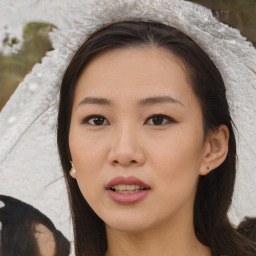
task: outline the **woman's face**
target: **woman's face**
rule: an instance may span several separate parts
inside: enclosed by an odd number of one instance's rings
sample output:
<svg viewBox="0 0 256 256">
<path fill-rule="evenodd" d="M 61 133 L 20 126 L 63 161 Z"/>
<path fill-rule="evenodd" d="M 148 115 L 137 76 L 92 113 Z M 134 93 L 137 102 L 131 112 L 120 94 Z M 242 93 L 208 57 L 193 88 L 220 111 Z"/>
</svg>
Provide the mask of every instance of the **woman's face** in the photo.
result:
<svg viewBox="0 0 256 256">
<path fill-rule="evenodd" d="M 163 225 L 183 223 L 192 225 L 193 219 L 193 206 L 198 179 L 200 174 L 206 167 L 204 163 L 205 148 L 201 109 L 198 101 L 193 93 L 185 72 L 185 68 L 181 60 L 165 50 L 152 47 L 137 47 L 113 50 L 96 57 L 83 71 L 78 81 L 74 97 L 69 138 L 70 149 L 76 173 L 71 175 L 77 180 L 80 189 L 87 202 L 96 213 L 106 224 L 107 228 L 133 232 L 152 229 Z"/>
</svg>

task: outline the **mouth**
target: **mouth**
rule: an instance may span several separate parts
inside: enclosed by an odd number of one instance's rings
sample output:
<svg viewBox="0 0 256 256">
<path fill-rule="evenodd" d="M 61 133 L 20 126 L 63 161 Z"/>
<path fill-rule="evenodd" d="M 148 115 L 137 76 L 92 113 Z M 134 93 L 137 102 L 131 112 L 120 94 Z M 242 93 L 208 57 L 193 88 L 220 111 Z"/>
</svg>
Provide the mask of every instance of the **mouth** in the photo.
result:
<svg viewBox="0 0 256 256">
<path fill-rule="evenodd" d="M 108 190 L 110 189 L 111 190 L 115 192 L 121 192 L 119 193 L 125 192 L 123 193 L 135 192 L 139 192 L 143 190 L 151 189 L 150 186 L 143 181 L 136 177 L 132 176 L 127 177 L 121 176 L 119 176 L 109 181 L 105 188 Z"/>
<path fill-rule="evenodd" d="M 110 188 L 111 191 L 122 194 L 127 194 L 136 193 L 142 191 L 147 190 L 150 188 L 141 187 L 143 186 L 136 185 L 132 184 L 134 185 L 119 184 L 119 185 L 114 186 Z"/>
<path fill-rule="evenodd" d="M 140 201 L 147 196 L 151 188 L 149 185 L 137 178 L 132 176 L 128 177 L 124 177 L 120 176 L 113 179 L 109 182 L 105 188 L 108 193 L 108 194 L 112 200 L 119 204 L 131 204 L 136 203 Z"/>
</svg>

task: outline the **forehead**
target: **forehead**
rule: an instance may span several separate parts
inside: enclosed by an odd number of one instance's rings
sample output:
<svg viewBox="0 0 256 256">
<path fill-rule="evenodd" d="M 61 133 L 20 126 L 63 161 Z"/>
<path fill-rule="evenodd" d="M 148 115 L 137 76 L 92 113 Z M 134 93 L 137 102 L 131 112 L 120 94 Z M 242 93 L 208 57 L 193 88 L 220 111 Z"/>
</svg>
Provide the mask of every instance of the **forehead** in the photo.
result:
<svg viewBox="0 0 256 256">
<path fill-rule="evenodd" d="M 127 98 L 137 100 L 144 96 L 168 95 L 174 97 L 193 96 L 192 89 L 188 79 L 185 65 L 181 59 L 165 49 L 153 47 L 141 47 L 137 47 L 111 50 L 98 56 L 87 65 L 83 71 L 77 83 L 75 95 L 75 101 L 87 96 L 94 96 L 123 99 Z"/>
</svg>

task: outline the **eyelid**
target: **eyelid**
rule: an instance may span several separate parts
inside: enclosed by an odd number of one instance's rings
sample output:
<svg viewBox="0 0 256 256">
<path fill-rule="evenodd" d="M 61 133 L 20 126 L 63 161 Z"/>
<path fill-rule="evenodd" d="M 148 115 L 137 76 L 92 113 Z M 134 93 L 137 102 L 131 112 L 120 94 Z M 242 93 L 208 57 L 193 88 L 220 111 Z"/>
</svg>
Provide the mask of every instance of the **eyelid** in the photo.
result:
<svg viewBox="0 0 256 256">
<path fill-rule="evenodd" d="M 94 118 L 102 118 L 106 120 L 108 124 L 106 125 L 109 125 L 109 123 L 107 119 L 102 115 L 97 114 L 93 114 L 88 116 L 87 116 L 81 120 L 81 124 L 85 125 L 86 124 L 93 126 L 105 126 L 103 125 L 94 125 L 89 123 L 89 119 L 90 120 Z"/>
<path fill-rule="evenodd" d="M 151 119 L 155 117 L 160 117 L 168 121 L 166 122 L 168 123 L 157 125 L 151 124 L 149 125 L 156 126 L 163 126 L 167 124 L 173 123 L 177 123 L 177 121 L 171 117 L 167 115 L 163 114 L 154 114 L 150 116 L 146 119 L 145 124 Z M 85 125 L 86 124 L 93 126 L 103 126 L 107 124 L 98 125 L 94 125 L 89 123 L 90 120 L 94 118 L 102 118 L 106 121 L 108 126 L 110 124 L 108 120 L 102 115 L 98 114 L 90 114 L 92 115 L 87 116 L 81 120 L 81 124 Z"/>
<path fill-rule="evenodd" d="M 167 115 L 163 114 L 155 114 L 150 116 L 146 119 L 145 123 L 149 122 L 147 121 L 155 117 L 162 117 L 164 119 L 168 120 L 167 124 L 173 123 L 177 123 L 177 121 L 171 117 Z M 153 126 L 163 126 L 166 124 L 158 125 L 150 124 Z"/>
</svg>

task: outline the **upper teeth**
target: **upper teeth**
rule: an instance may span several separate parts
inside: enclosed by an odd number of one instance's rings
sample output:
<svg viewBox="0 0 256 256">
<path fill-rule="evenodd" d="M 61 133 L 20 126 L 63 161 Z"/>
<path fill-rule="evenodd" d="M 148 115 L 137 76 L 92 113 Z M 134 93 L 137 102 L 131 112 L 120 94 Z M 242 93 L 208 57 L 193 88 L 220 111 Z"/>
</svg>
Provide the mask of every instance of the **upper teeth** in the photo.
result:
<svg viewBox="0 0 256 256">
<path fill-rule="evenodd" d="M 145 188 L 138 185 L 132 185 L 118 184 L 120 185 L 113 186 L 112 189 L 115 189 L 117 191 L 124 191 L 139 190 L 143 189 Z"/>
</svg>

